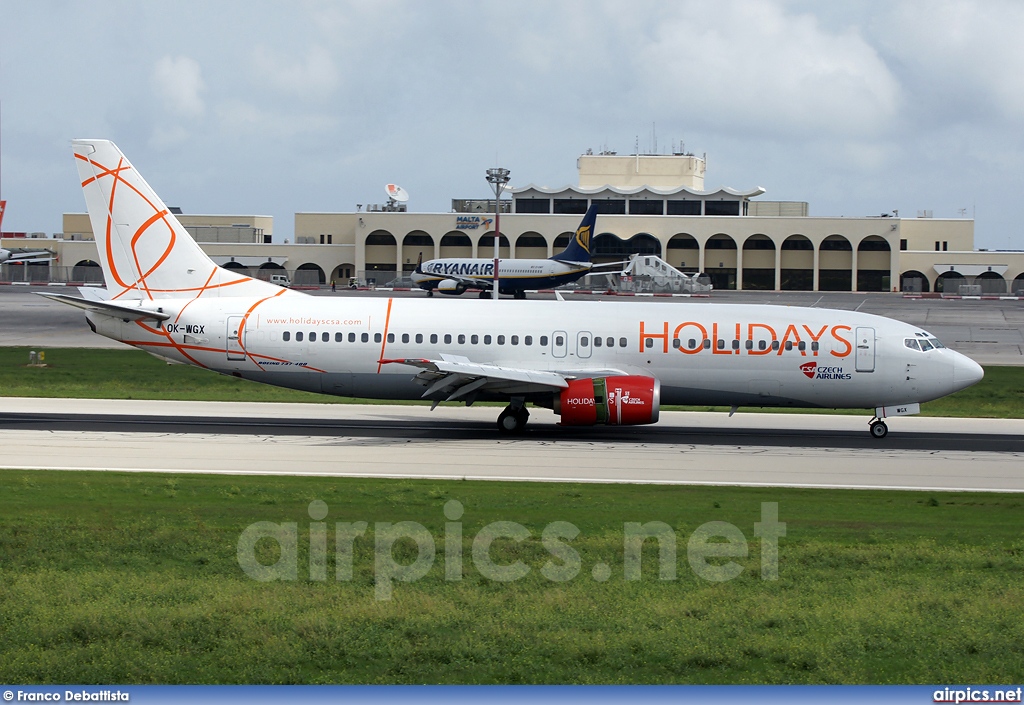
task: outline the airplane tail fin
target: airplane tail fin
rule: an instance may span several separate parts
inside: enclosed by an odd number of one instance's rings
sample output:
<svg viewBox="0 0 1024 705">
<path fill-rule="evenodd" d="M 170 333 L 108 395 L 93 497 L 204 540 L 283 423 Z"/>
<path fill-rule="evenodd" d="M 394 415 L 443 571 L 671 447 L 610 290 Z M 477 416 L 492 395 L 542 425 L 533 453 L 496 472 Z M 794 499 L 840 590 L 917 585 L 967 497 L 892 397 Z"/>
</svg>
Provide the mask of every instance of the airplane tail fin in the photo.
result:
<svg viewBox="0 0 1024 705">
<path fill-rule="evenodd" d="M 569 244 L 562 252 L 550 258 L 562 262 L 573 262 L 586 263 L 591 261 L 590 244 L 596 221 L 597 204 L 592 204 L 587 211 Z"/>
<path fill-rule="evenodd" d="M 415 273 L 420 274 L 422 273 L 422 269 L 423 255 L 422 250 L 418 256 L 417 262 L 414 271 Z"/>
<path fill-rule="evenodd" d="M 73 148 L 101 264 L 111 300 L 123 300 L 273 295 L 281 292 L 278 286 L 221 268 L 208 257 L 113 142 L 106 140 L 73 140 Z"/>
</svg>

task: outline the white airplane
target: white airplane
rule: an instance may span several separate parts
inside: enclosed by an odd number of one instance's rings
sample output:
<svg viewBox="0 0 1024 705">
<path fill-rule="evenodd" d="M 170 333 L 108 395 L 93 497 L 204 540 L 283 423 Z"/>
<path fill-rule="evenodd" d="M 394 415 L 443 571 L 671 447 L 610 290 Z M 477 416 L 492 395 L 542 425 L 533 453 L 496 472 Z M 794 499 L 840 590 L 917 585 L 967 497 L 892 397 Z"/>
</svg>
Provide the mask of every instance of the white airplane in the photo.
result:
<svg viewBox="0 0 1024 705">
<path fill-rule="evenodd" d="M 501 432 L 521 432 L 528 419 L 527 404 L 554 410 L 563 425 L 631 425 L 657 422 L 661 404 L 875 409 L 869 430 L 878 439 L 887 435 L 885 416 L 918 413 L 920 403 L 953 393 L 983 379 L 982 367 L 916 326 L 860 312 L 775 306 L 694 303 L 525 301 L 509 305 L 477 300 L 452 301 L 442 307 L 422 299 L 313 297 L 219 268 L 203 252 L 114 144 L 104 140 L 75 140 L 74 151 L 108 289 L 106 301 L 47 293 L 47 297 L 82 308 L 93 331 L 163 357 L 246 379 L 321 393 L 379 399 L 451 401 L 502 400 L 510 403 L 497 419 Z"/>
<path fill-rule="evenodd" d="M 525 291 L 552 288 L 578 280 L 592 270 L 590 243 L 596 219 L 596 205 L 591 205 L 565 250 L 549 259 L 499 259 L 499 293 L 511 294 L 517 299 L 525 299 Z M 490 298 L 493 291 L 493 259 L 477 258 L 447 258 L 419 262 L 410 276 L 414 284 L 432 296 L 435 290 L 448 295 L 460 295 L 469 289 L 480 290 L 480 298 Z"/>
<path fill-rule="evenodd" d="M 9 250 L 0 248 L 0 264 L 9 263 L 33 263 L 49 261 L 53 259 L 52 253 L 48 251 L 24 252 L 14 253 Z"/>
</svg>

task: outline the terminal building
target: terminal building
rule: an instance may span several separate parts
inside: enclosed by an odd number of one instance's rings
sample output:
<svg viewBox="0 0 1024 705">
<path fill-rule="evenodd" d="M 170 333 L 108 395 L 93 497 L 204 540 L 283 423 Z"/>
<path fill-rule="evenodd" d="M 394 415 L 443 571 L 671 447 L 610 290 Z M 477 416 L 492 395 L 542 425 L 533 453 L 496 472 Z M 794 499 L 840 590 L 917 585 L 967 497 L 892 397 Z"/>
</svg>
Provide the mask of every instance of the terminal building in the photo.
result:
<svg viewBox="0 0 1024 705">
<path fill-rule="evenodd" d="M 501 201 L 501 257 L 546 258 L 562 250 L 589 206 L 596 203 L 599 215 L 591 246 L 595 262 L 619 262 L 634 254 L 656 255 L 684 273 L 704 273 L 716 289 L 793 291 L 936 292 L 959 294 L 1013 294 L 1024 289 L 1024 252 L 974 250 L 974 220 L 933 218 L 925 211 L 913 219 L 891 215 L 856 217 L 810 216 L 808 203 L 763 200 L 764 188 L 705 190 L 706 159 L 689 153 L 624 155 L 588 152 L 578 159 L 579 184 L 553 188 L 531 185 L 511 189 Z M 380 286 L 406 285 L 418 258 L 492 257 L 495 202 L 491 199 L 453 199 L 450 213 L 419 213 L 392 202 L 350 212 L 295 213 L 293 238 L 272 244 L 273 224 L 269 216 L 205 216 L 182 214 L 177 216 L 217 264 L 265 278 L 285 270 L 296 286 L 315 286 L 355 279 L 364 284 Z M 56 253 L 49 265 L 3 266 L 0 280 L 23 279 L 87 282 L 100 278 L 90 223 L 86 213 L 64 214 L 63 232 L 40 242 L 41 232 L 3 239 L 3 248 L 45 247 Z"/>
</svg>

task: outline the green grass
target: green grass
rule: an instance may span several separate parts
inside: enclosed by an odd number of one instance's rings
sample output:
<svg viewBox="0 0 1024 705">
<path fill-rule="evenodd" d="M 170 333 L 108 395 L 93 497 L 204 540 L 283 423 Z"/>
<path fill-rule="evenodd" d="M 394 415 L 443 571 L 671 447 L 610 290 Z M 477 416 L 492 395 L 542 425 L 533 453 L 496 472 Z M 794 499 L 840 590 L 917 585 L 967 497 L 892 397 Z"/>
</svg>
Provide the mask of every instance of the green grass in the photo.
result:
<svg viewBox="0 0 1024 705">
<path fill-rule="evenodd" d="M 6 396 L 220 401 L 344 403 L 396 403 L 328 396 L 273 387 L 222 375 L 185 365 L 170 365 L 141 351 L 134 350 L 46 349 L 46 368 L 27 368 L 29 348 L 0 347 L 0 395 Z M 922 415 L 929 416 L 1024 418 L 1024 367 L 985 367 L 985 378 L 981 383 L 950 396 L 922 405 Z M 833 413 L 832 410 L 809 410 L 747 408 L 746 411 L 778 411 L 786 413 Z M 671 409 L 728 411 L 727 407 L 666 407 Z"/>
<path fill-rule="evenodd" d="M 1024 676 L 1024 499 L 1016 495 L 477 482 L 248 477 L 0 470 L 0 682 L 38 683 L 896 683 L 1019 682 Z M 418 521 L 434 536 L 439 553 L 425 578 L 395 585 L 393 600 L 374 600 L 374 523 Z M 298 581 L 255 582 L 236 563 L 237 538 L 254 521 L 298 523 Z M 750 549 L 738 579 L 706 583 L 688 568 L 686 544 L 696 528 L 707 521 L 729 521 L 744 533 Z M 370 530 L 355 542 L 353 580 L 308 581 L 309 502 L 318 498 L 328 504 L 328 576 L 334 577 L 334 521 L 367 521 Z M 623 523 L 668 522 L 678 539 L 677 580 L 659 580 L 655 543 L 645 545 L 642 579 L 626 582 L 623 573 Z M 483 578 L 472 560 L 472 542 L 482 526 L 497 520 L 520 522 L 531 532 L 527 541 L 494 543 L 495 563 L 525 562 L 531 573 L 522 580 L 503 584 Z M 569 582 L 549 582 L 539 568 L 552 557 L 538 539 L 546 524 L 571 521 L 581 532 L 570 544 L 581 556 L 583 570 Z M 764 502 L 777 502 L 788 535 L 780 540 L 778 581 L 760 579 L 760 544 L 753 532 Z M 463 503 L 463 580 L 444 580 L 445 504 L 450 498 Z M 610 580 L 595 582 L 590 569 L 600 561 L 612 567 Z M 414 548 L 399 542 L 394 553 L 407 563 L 415 557 Z M 273 543 L 257 545 L 266 563 L 278 556 Z"/>
</svg>

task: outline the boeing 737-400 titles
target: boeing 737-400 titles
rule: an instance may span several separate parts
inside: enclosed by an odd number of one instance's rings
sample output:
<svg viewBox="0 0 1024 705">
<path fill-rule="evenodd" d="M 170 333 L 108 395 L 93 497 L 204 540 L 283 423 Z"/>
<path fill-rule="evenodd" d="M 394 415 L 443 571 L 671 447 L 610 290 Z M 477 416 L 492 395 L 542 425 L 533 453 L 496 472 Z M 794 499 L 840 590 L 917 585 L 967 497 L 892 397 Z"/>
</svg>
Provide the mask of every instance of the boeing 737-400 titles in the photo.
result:
<svg viewBox="0 0 1024 705">
<path fill-rule="evenodd" d="M 441 304 L 423 299 L 314 297 L 220 268 L 203 252 L 116 146 L 107 140 L 75 140 L 73 149 L 107 285 L 106 296 L 43 295 L 83 309 L 93 331 L 163 357 L 254 381 L 322 393 L 376 399 L 451 401 L 503 400 L 509 404 L 497 419 L 502 432 L 522 431 L 528 419 L 527 405 L 551 409 L 565 426 L 655 424 L 662 404 L 873 409 L 872 436 L 886 436 L 885 417 L 919 412 L 919 404 L 966 388 L 982 379 L 982 368 L 917 326 L 853 311 L 739 304 L 456 300 Z"/>
</svg>

